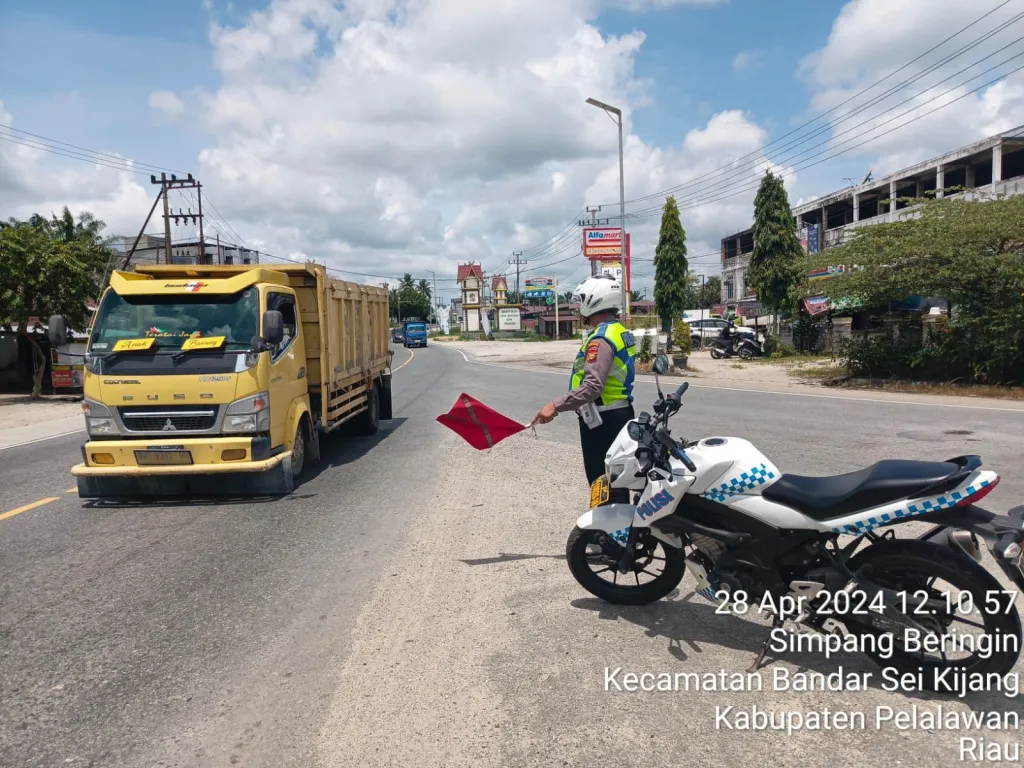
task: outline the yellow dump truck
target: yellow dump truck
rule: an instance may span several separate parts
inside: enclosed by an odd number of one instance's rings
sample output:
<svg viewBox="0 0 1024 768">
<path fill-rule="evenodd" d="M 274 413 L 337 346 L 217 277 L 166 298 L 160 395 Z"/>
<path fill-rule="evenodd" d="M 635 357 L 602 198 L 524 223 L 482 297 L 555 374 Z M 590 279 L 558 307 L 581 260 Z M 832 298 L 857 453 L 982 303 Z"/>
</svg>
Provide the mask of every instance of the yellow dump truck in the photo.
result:
<svg viewBox="0 0 1024 768">
<path fill-rule="evenodd" d="M 299 475 L 319 458 L 319 436 L 347 423 L 363 434 L 376 433 L 380 421 L 392 418 L 388 295 L 385 289 L 331 279 L 322 266 L 308 264 L 292 266 L 154 266 L 114 272 L 94 315 L 87 345 L 83 409 L 89 438 L 82 448 L 83 462 L 72 468 L 81 498 L 131 497 L 219 493 L 282 494 L 291 492 Z M 58 339 L 66 333 L 64 318 L 51 316 L 48 331 Z"/>
</svg>

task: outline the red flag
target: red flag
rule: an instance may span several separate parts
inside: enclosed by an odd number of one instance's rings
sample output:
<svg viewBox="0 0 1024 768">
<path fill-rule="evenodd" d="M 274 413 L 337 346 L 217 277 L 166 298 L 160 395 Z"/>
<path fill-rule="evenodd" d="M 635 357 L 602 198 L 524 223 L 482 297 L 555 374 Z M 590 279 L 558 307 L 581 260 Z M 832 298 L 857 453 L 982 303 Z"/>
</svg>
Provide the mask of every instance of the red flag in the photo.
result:
<svg viewBox="0 0 1024 768">
<path fill-rule="evenodd" d="M 508 418 L 463 392 L 448 413 L 438 416 L 436 420 L 456 433 L 473 447 L 479 450 L 489 449 L 506 438 L 524 430 L 528 427 Z"/>
</svg>

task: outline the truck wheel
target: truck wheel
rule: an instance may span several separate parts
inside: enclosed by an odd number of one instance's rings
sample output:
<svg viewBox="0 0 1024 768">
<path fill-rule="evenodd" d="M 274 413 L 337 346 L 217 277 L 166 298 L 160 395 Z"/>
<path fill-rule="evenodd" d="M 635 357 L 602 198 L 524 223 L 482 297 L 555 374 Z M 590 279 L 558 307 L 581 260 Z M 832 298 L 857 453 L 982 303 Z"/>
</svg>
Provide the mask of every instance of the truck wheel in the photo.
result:
<svg viewBox="0 0 1024 768">
<path fill-rule="evenodd" d="M 306 457 L 306 423 L 305 418 L 299 420 L 299 423 L 296 428 L 296 432 L 293 444 L 291 461 L 292 467 L 293 478 L 297 480 L 301 476 L 304 469 Z"/>
<path fill-rule="evenodd" d="M 698 336 L 691 336 L 691 346 L 692 350 L 697 351 L 701 349 L 702 345 L 702 337 Z"/>
<path fill-rule="evenodd" d="M 367 409 L 359 415 L 356 425 L 356 429 L 360 434 L 369 436 L 377 433 L 379 428 L 380 416 L 380 396 L 376 385 L 373 385 L 367 395 Z"/>
</svg>

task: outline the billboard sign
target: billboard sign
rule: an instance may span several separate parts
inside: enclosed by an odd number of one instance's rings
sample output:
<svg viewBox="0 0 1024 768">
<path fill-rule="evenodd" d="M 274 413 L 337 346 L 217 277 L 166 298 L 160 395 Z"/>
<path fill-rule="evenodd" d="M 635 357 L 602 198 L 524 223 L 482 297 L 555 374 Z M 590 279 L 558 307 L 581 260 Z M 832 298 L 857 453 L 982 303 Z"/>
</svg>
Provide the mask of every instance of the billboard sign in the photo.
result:
<svg viewBox="0 0 1024 768">
<path fill-rule="evenodd" d="M 619 261 L 623 258 L 622 231 L 617 227 L 588 227 L 583 230 L 584 257 L 593 260 L 600 260 Z"/>
<path fill-rule="evenodd" d="M 817 226 L 812 224 L 809 224 L 806 229 L 807 237 L 807 253 L 811 254 L 819 252 L 819 234 Z"/>
<path fill-rule="evenodd" d="M 554 297 L 554 290 L 555 280 L 551 277 L 531 277 L 525 279 L 524 288 L 524 296 L 528 299 L 545 299 Z"/>
<path fill-rule="evenodd" d="M 831 265 L 823 267 L 817 268 L 811 271 L 807 276 L 809 280 L 817 280 L 835 276 L 845 274 L 846 270 L 845 265 Z"/>
<path fill-rule="evenodd" d="M 502 331 L 517 331 L 521 330 L 520 310 L 516 308 L 499 308 L 497 320 L 498 324 L 498 329 Z"/>
<path fill-rule="evenodd" d="M 615 261 L 613 262 L 603 262 L 600 267 L 600 274 L 608 275 L 617 280 L 621 280 L 623 272 L 621 263 Z"/>
</svg>

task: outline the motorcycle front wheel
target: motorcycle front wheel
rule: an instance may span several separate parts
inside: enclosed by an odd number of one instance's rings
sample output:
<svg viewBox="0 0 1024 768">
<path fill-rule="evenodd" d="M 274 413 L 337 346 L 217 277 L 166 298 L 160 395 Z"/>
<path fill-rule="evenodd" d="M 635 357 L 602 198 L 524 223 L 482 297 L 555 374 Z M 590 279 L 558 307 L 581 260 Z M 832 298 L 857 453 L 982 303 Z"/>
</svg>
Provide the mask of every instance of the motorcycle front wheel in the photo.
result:
<svg viewBox="0 0 1024 768">
<path fill-rule="evenodd" d="M 754 357 L 754 352 L 748 347 L 745 346 L 740 348 L 739 352 L 739 356 L 741 359 L 748 360 Z"/>
<path fill-rule="evenodd" d="M 609 603 L 624 605 L 645 605 L 661 599 L 673 591 L 681 581 L 685 572 L 684 551 L 666 545 L 647 531 L 641 531 L 637 539 L 633 569 L 621 574 L 616 567 L 623 551 L 623 547 L 604 531 L 580 529 L 576 526 L 567 540 L 566 556 L 570 571 L 578 583 L 591 594 Z"/>
</svg>

